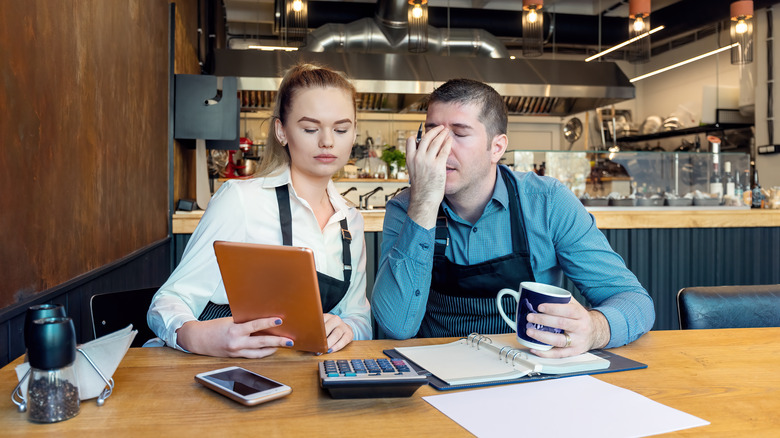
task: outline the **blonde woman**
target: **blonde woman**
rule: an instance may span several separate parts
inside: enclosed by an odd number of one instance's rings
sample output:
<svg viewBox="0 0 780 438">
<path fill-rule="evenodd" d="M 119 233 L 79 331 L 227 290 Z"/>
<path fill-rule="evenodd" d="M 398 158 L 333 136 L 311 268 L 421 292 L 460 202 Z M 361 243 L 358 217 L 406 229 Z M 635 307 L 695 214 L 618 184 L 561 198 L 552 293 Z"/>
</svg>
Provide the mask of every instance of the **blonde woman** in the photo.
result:
<svg viewBox="0 0 780 438">
<path fill-rule="evenodd" d="M 285 323 L 278 318 L 265 318 L 238 324 L 233 322 L 213 249 L 214 240 L 223 240 L 308 247 L 313 249 L 323 305 L 325 330 L 330 351 L 340 350 L 353 340 L 370 339 L 371 333 L 369 304 L 366 298 L 364 223 L 359 213 L 338 194 L 331 180 L 332 176 L 347 163 L 356 135 L 356 118 L 355 89 L 344 76 L 326 67 L 300 63 L 289 70 L 280 85 L 268 137 L 269 141 L 256 179 L 227 181 L 215 194 L 185 250 L 181 262 L 155 296 L 148 313 L 148 325 L 168 346 L 189 352 L 213 356 L 259 358 L 273 353 L 277 347 L 294 345 L 292 339 L 276 336 L 250 336 L 252 333 Z M 257 288 L 263 288 L 263 279 L 259 277 Z"/>
</svg>

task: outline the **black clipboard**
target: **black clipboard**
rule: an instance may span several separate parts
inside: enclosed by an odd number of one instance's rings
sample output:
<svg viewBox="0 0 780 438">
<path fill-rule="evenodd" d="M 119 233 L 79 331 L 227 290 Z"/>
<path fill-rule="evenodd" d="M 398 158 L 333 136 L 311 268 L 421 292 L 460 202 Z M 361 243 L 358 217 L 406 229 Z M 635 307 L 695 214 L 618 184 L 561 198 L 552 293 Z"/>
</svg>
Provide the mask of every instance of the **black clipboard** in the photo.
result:
<svg viewBox="0 0 780 438">
<path fill-rule="evenodd" d="M 451 385 L 440 379 L 410 360 L 394 349 L 383 350 L 384 354 L 393 359 L 402 359 L 407 361 L 419 374 L 423 374 L 427 376 L 429 385 L 441 391 L 473 388 L 506 384 L 522 383 L 584 375 L 589 375 L 634 370 L 647 368 L 646 364 L 632 360 L 611 352 L 603 350 L 593 350 L 589 352 L 594 355 L 610 361 L 610 366 L 604 369 L 570 373 L 558 374 L 539 374 L 529 375 L 516 379 L 487 382 L 471 384 Z"/>
</svg>

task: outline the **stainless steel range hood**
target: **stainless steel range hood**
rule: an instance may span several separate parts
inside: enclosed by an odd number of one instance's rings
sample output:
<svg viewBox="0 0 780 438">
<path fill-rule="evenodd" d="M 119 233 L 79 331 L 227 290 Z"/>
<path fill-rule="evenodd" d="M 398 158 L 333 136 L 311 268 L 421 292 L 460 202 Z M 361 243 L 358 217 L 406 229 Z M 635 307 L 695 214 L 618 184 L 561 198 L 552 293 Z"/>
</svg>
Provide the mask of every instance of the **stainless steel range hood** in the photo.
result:
<svg viewBox="0 0 780 438">
<path fill-rule="evenodd" d="M 635 88 L 616 64 L 608 62 L 586 63 L 582 61 L 495 58 L 396 53 L 290 52 L 265 52 L 261 51 L 218 49 L 215 54 L 215 76 L 238 76 L 238 90 L 255 90 L 269 92 L 277 90 L 283 71 L 299 61 L 316 62 L 344 72 L 351 78 L 360 95 L 359 109 L 363 111 L 398 112 L 425 111 L 424 97 L 436 87 L 449 79 L 466 78 L 482 81 L 491 85 L 503 96 L 510 114 L 537 116 L 564 116 L 635 98 Z M 269 106 L 273 100 L 263 99 Z"/>
</svg>

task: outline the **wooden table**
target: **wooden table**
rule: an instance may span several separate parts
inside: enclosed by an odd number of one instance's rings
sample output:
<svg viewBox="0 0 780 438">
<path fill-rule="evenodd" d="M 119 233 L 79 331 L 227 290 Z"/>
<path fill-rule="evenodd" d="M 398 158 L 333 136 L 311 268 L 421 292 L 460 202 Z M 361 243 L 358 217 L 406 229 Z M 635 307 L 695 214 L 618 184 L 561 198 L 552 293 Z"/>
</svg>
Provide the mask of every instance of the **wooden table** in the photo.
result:
<svg viewBox="0 0 780 438">
<path fill-rule="evenodd" d="M 307 436 L 367 437 L 372 436 L 471 436 L 465 430 L 425 402 L 420 397 L 440 393 L 428 386 L 421 387 L 411 398 L 333 400 L 318 387 L 316 364 L 322 358 L 285 349 L 263 360 L 225 359 L 190 355 L 165 348 L 130 349 L 114 376 L 116 385 L 113 395 L 99 408 L 93 399 L 82 403 L 80 415 L 64 422 L 45 425 L 30 423 L 9 399 L 16 382 L 14 367 L 21 362 L 20 358 L 0 370 L 0 421 L 3 436 L 97 436 L 108 433 L 111 438 L 123 436 Z M 612 350 L 617 353 L 650 365 L 647 369 L 597 375 L 599 379 L 637 392 L 658 402 L 710 421 L 712 425 L 681 431 L 678 435 L 711 436 L 778 436 L 780 426 L 780 328 L 650 332 L 630 346 Z M 293 393 L 288 397 L 252 408 L 244 407 L 197 384 L 192 377 L 197 373 L 230 365 L 239 365 L 291 385 Z M 448 339 L 418 339 L 400 342 L 388 340 L 353 342 L 346 350 L 332 354 L 328 358 L 380 357 L 382 350 L 395 346 L 440 343 Z M 572 408 L 587 400 L 571 401 Z"/>
</svg>

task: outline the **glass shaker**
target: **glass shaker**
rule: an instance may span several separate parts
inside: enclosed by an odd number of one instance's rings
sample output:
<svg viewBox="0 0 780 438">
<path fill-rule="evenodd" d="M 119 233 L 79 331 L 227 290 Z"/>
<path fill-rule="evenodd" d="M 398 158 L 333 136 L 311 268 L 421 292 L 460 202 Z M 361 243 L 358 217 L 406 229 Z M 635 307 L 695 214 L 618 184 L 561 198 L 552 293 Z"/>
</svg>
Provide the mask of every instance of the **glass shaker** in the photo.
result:
<svg viewBox="0 0 780 438">
<path fill-rule="evenodd" d="M 29 307 L 25 314 L 23 334 L 24 336 L 25 354 L 24 361 L 29 362 L 27 351 L 30 344 L 29 336 L 32 331 L 32 325 L 33 321 L 39 319 L 47 317 L 66 317 L 64 306 L 57 304 L 41 304 Z M 27 407 L 26 400 L 26 392 L 23 392 L 23 382 L 26 382 L 30 374 L 29 368 L 27 372 L 23 377 L 12 394 L 12 400 L 17 406 L 20 412 L 26 412 Z"/>
<path fill-rule="evenodd" d="M 35 320 L 31 324 L 29 337 L 28 354 L 31 371 L 28 382 L 27 405 L 28 419 L 33 422 L 44 423 L 54 423 L 72 418 L 79 413 L 80 401 L 75 371 L 76 338 L 74 325 L 72 319 L 67 317 L 48 317 Z"/>
</svg>

